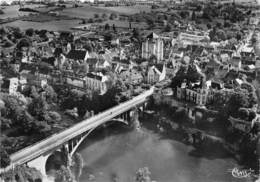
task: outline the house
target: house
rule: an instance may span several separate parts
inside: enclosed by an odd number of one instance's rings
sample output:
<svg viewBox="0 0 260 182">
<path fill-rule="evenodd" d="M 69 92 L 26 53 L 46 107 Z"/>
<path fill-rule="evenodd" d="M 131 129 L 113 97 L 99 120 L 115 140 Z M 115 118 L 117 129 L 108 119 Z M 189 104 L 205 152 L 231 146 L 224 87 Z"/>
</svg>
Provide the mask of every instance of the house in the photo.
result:
<svg viewBox="0 0 260 182">
<path fill-rule="evenodd" d="M 147 36 L 145 41 L 142 44 L 142 58 L 148 59 L 154 56 L 156 57 L 157 61 L 159 61 L 163 60 L 164 56 L 164 44 L 162 38 L 153 32 Z"/>
<path fill-rule="evenodd" d="M 110 67 L 110 63 L 106 60 L 97 58 L 89 58 L 86 60 L 86 64 L 88 65 L 90 73 L 91 72 L 96 71 L 98 69 L 105 69 L 109 67 Z"/>
<path fill-rule="evenodd" d="M 185 82 L 183 82 L 180 87 L 177 87 L 177 90 L 176 95 L 178 99 L 185 99 L 186 97 L 186 89 L 187 83 Z"/>
<path fill-rule="evenodd" d="M 133 61 L 128 59 L 121 59 L 118 57 L 114 57 L 112 61 L 112 62 L 115 66 L 116 64 L 115 71 L 117 71 L 121 69 L 127 70 L 131 69 L 136 66 L 138 65 Z"/>
<path fill-rule="evenodd" d="M 83 89 L 84 91 L 85 87 L 85 81 L 83 77 L 76 77 L 68 75 L 65 77 L 65 83 L 73 87 L 81 89 Z"/>
<path fill-rule="evenodd" d="M 84 77 L 85 85 L 86 89 L 90 89 L 91 90 L 101 92 L 99 93 L 104 94 L 107 90 L 107 84 L 108 78 L 105 74 L 104 76 L 101 72 L 96 73 L 92 72 L 93 73 L 89 73 Z"/>
<path fill-rule="evenodd" d="M 89 58 L 86 60 L 87 66 L 88 64 L 89 70 L 90 72 L 95 71 L 96 71 L 96 70 L 98 66 L 98 60 L 99 62 L 98 58 Z"/>
<path fill-rule="evenodd" d="M 11 95 L 16 93 L 19 85 L 19 79 L 14 77 L 15 78 L 3 79 L 2 82 L 3 82 L 1 86 L 1 91 L 4 92 L 5 92 Z"/>
<path fill-rule="evenodd" d="M 106 60 L 104 59 L 100 59 L 97 64 L 97 68 L 100 69 L 105 69 L 109 67 L 110 67 L 110 63 Z"/>
<path fill-rule="evenodd" d="M 204 88 L 199 88 L 195 89 L 191 88 L 186 88 L 186 101 L 192 102 L 198 105 L 205 105 L 207 102 L 208 90 Z"/>
<path fill-rule="evenodd" d="M 242 60 L 241 62 L 241 57 L 237 55 L 235 57 L 235 55 L 229 60 L 228 64 L 228 68 L 229 70 L 233 70 L 237 71 L 241 70 Z"/>
<path fill-rule="evenodd" d="M 18 73 L 20 70 L 20 61 L 19 61 L 16 59 L 15 59 L 11 61 L 10 65 L 12 69 L 15 73 Z"/>
<path fill-rule="evenodd" d="M 135 69 L 130 69 L 132 70 L 123 70 L 119 73 L 119 77 L 121 78 L 123 82 L 127 82 L 127 83 L 135 85 L 140 83 L 143 81 L 143 77 L 142 74 Z"/>
<path fill-rule="evenodd" d="M 82 62 L 86 62 L 86 61 L 89 57 L 88 51 L 84 50 L 77 50 L 73 49 L 71 50 L 70 50 L 66 57 L 69 61 L 78 61 L 82 63 Z"/>
<path fill-rule="evenodd" d="M 193 83 L 188 85 L 186 82 L 184 82 L 178 87 L 177 88 L 177 95 L 176 95 L 178 99 L 184 100 L 198 105 L 205 105 L 208 101 L 209 90 L 208 89 L 206 86 L 202 86 L 201 82 L 197 83 Z"/>
<path fill-rule="evenodd" d="M 47 65 L 55 67 L 56 66 L 58 66 L 58 60 L 54 58 L 56 57 L 47 57 L 49 58 L 43 57 L 41 61 L 42 63 L 46 63 Z"/>
<path fill-rule="evenodd" d="M 165 79 L 166 75 L 166 66 L 163 64 L 158 64 L 156 65 L 151 66 L 148 68 L 147 79 L 147 83 L 152 84 L 159 82 Z"/>
<path fill-rule="evenodd" d="M 255 54 L 254 47 L 252 47 L 244 46 L 241 50 L 240 54 L 242 58 L 242 64 L 246 65 L 251 64 L 255 64 Z"/>
<path fill-rule="evenodd" d="M 178 49 L 179 50 L 174 50 L 172 51 L 172 55 L 171 56 L 176 59 L 179 58 L 180 59 L 184 57 L 184 52 L 183 51 Z"/>
</svg>

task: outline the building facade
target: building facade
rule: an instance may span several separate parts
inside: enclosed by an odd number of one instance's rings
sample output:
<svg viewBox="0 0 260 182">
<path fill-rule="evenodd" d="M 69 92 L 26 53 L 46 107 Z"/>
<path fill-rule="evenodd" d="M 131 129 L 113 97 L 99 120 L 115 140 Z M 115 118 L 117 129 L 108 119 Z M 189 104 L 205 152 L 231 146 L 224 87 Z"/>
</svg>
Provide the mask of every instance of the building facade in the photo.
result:
<svg viewBox="0 0 260 182">
<path fill-rule="evenodd" d="M 142 43 L 142 58 L 148 59 L 154 56 L 156 57 L 157 61 L 159 61 L 163 60 L 164 56 L 164 44 L 162 38 L 157 35 L 158 34 L 152 33 L 151 34 L 147 36 L 145 42 Z"/>
</svg>

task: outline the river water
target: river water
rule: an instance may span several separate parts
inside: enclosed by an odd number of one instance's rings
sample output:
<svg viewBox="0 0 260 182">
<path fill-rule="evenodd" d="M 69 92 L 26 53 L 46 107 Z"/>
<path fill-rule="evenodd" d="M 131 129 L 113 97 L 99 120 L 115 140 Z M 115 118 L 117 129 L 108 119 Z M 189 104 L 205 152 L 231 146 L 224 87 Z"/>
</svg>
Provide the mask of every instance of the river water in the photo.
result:
<svg viewBox="0 0 260 182">
<path fill-rule="evenodd" d="M 239 179 L 232 176 L 230 170 L 235 167 L 240 167 L 235 160 L 230 157 L 220 158 L 222 157 L 197 157 L 193 155 L 194 147 L 175 140 L 166 134 L 148 125 L 153 125 L 147 121 L 142 126 L 141 130 L 131 129 L 121 124 L 116 123 L 108 127 L 108 128 L 95 131 L 81 146 L 78 151 L 81 155 L 84 161 L 82 173 L 79 179 L 80 182 L 94 181 L 103 182 L 113 182 L 115 178 L 121 182 L 133 182 L 134 180 L 135 172 L 142 167 L 148 167 L 151 173 L 151 178 L 159 182 L 227 182 L 250 181 L 248 178 Z"/>
</svg>

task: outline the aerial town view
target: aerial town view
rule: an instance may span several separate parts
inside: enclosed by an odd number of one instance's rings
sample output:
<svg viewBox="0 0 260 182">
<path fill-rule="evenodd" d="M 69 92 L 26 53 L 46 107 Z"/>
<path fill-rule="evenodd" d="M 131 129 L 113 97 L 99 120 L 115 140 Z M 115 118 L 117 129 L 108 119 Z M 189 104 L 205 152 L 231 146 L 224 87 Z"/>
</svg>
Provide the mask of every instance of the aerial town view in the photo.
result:
<svg viewBox="0 0 260 182">
<path fill-rule="evenodd" d="M 260 0 L 0 0 L 0 182 L 260 182 Z"/>
</svg>

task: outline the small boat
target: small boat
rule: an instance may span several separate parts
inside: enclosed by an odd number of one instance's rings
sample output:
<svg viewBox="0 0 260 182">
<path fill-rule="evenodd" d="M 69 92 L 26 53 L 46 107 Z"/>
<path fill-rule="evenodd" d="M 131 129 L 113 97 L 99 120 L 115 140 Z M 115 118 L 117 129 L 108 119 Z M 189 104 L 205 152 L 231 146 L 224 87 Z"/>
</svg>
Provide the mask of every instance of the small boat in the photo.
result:
<svg viewBox="0 0 260 182">
<path fill-rule="evenodd" d="M 144 113 L 149 114 L 154 114 L 156 112 L 152 110 L 145 110 Z"/>
</svg>

